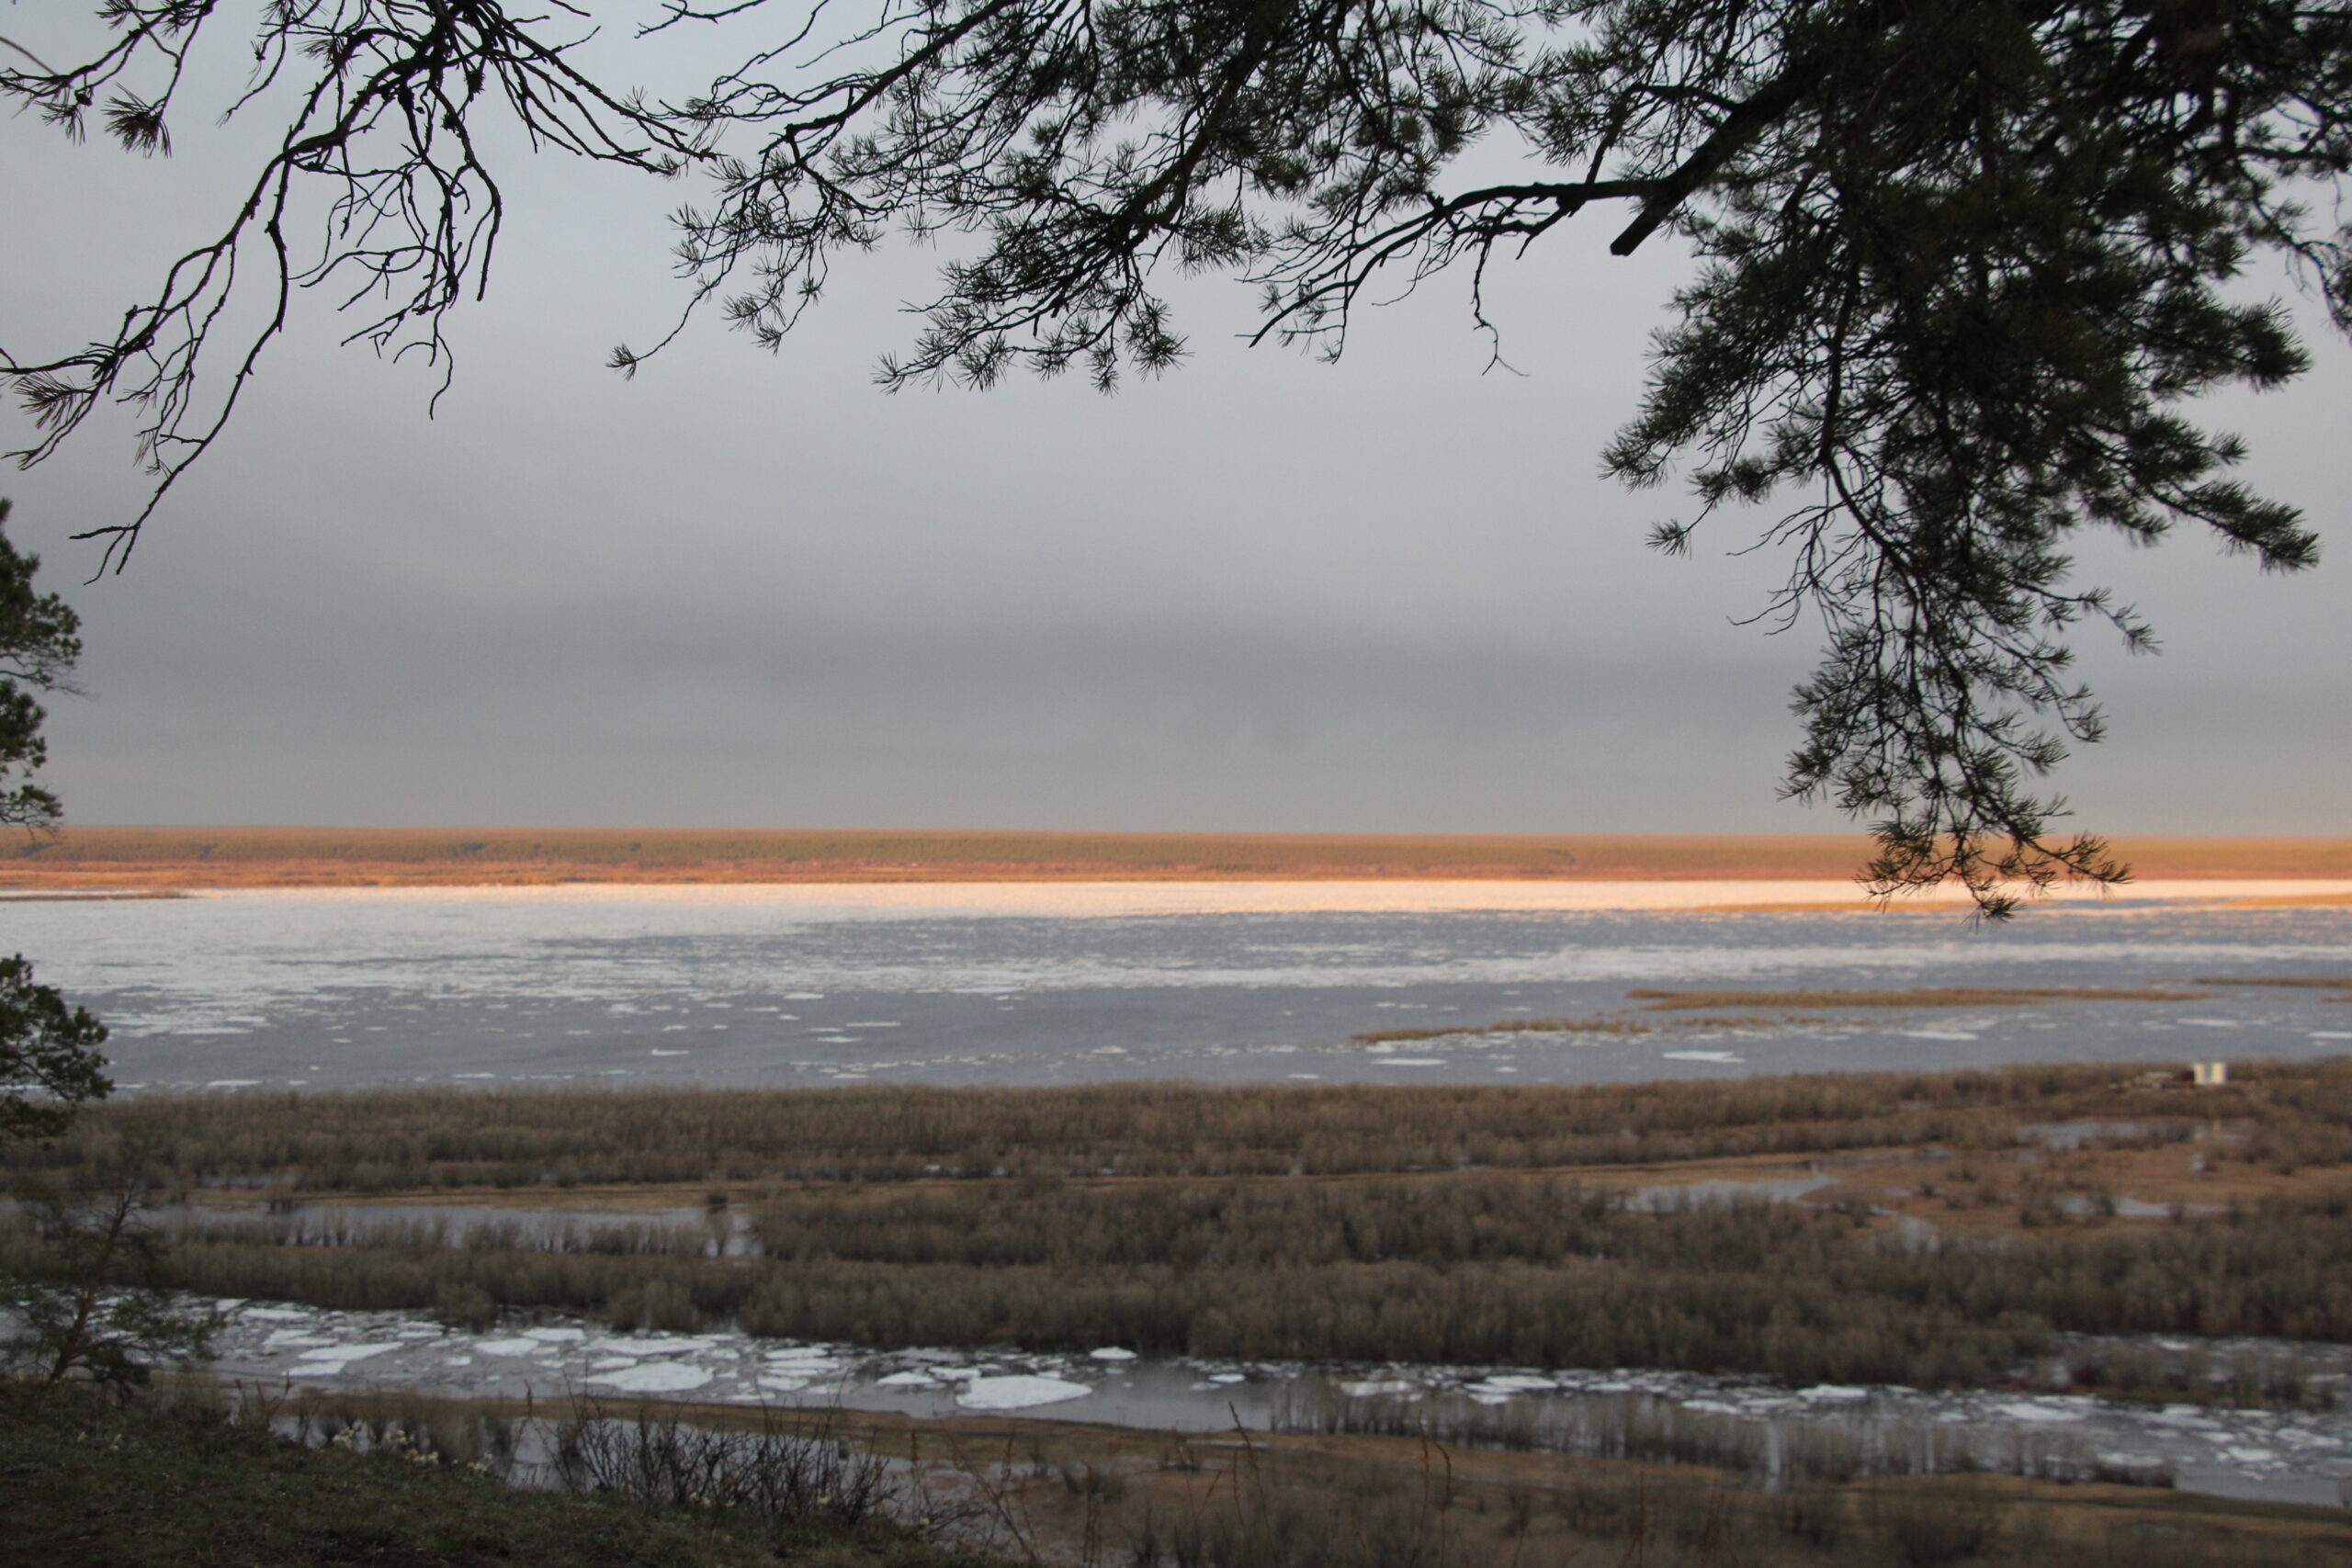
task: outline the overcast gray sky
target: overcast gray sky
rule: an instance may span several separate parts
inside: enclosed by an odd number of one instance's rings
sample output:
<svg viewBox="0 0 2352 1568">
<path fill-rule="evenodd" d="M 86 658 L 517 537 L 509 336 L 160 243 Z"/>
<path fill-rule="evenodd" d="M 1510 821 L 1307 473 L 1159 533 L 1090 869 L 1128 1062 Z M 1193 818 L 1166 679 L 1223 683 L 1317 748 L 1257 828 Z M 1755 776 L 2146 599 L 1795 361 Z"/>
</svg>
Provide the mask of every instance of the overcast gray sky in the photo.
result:
<svg viewBox="0 0 2352 1568">
<path fill-rule="evenodd" d="M 428 422 L 429 372 L 334 345 L 335 320 L 314 307 L 270 357 L 235 426 L 165 505 L 126 574 L 79 587 L 97 558 L 63 536 L 136 510 L 126 424 L 91 431 L 47 467 L 0 477 L 24 541 L 85 616 L 87 697 L 53 705 L 52 778 L 80 822 L 468 823 L 1457 830 L 1830 830 L 1840 818 L 1774 800 L 1779 764 L 1795 737 L 1785 697 L 1815 656 L 1809 627 L 1775 637 L 1732 623 L 1759 606 L 1776 563 L 1734 558 L 1736 523 L 1670 561 L 1641 545 L 1679 495 L 1626 495 L 1598 477 L 1597 452 L 1631 408 L 1679 265 L 1662 243 L 1616 261 L 1599 229 L 1565 228 L 1489 287 L 1513 373 L 1491 370 L 1457 282 L 1364 318 L 1341 365 L 1238 344 L 1249 291 L 1208 279 L 1174 289 L 1194 354 L 1178 374 L 1103 398 L 1076 381 L 888 396 L 870 384 L 876 357 L 912 335 L 899 302 L 922 293 L 939 255 L 903 249 L 846 262 L 831 296 L 776 357 L 707 321 L 628 384 L 599 367 L 613 343 L 650 341 L 679 304 L 661 215 L 683 192 L 544 161 L 506 173 L 513 216 L 489 302 L 458 320 L 458 379 Z M 2154 552 L 2086 544 L 2084 567 L 2153 615 L 2165 652 L 2130 660 L 2086 635 L 2084 671 L 2107 699 L 2114 733 L 2062 773 L 2085 825 L 2112 831 L 2352 833 L 2342 527 L 2352 351 L 2314 331 L 2319 367 L 2286 394 L 2214 405 L 2253 445 L 2248 479 L 2312 512 L 2332 553 L 2301 579 L 2267 579 L 2187 532 Z M 237 169 L 205 121 L 184 114 L 176 158 L 148 163 L 64 142 L 27 118 L 0 121 L 0 340 L 20 355 L 93 336 L 220 213 Z"/>
</svg>

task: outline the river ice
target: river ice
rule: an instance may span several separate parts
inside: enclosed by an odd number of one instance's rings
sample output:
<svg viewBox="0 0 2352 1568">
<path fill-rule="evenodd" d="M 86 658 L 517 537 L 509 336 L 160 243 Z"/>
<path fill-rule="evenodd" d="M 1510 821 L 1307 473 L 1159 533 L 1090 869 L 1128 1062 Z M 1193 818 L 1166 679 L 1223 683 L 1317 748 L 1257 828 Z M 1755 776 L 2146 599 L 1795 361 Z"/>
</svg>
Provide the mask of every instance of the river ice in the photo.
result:
<svg viewBox="0 0 2352 1568">
<path fill-rule="evenodd" d="M 1176 1430 L 1269 1429 L 1321 1387 L 1355 1399 L 1469 1399 L 1488 1405 L 1641 1396 L 1706 1413 L 1768 1421 L 1841 1424 L 1851 1430 L 1923 1423 L 1968 1430 L 1996 1454 L 2018 1435 L 2064 1433 L 2114 1464 L 2173 1464 L 2185 1489 L 2332 1503 L 2352 1480 L 2352 1409 L 2279 1411 L 2123 1403 L 2070 1394 L 1926 1391 L 1833 1383 L 1792 1390 L 1758 1378 L 1627 1370 L 1396 1366 L 1340 1368 L 1161 1358 L 868 1348 L 760 1340 L 730 1329 L 694 1335 L 628 1334 L 593 1324 L 557 1324 L 472 1334 L 399 1313 L 342 1312 L 227 1300 L 217 1371 L 223 1377 L 360 1389 L 406 1387 L 435 1393 L 541 1398 L 574 1392 L 608 1397 L 668 1394 L 705 1403 L 835 1405 L 936 1417 L 966 1411 L 1041 1410 L 1056 1418 Z M 2219 1365 L 2243 1351 L 2294 1352 L 2324 1370 L 2319 1380 L 2346 1391 L 2352 1349 L 2319 1345 L 2220 1341 L 2206 1348 Z"/>
<path fill-rule="evenodd" d="M 2352 974 L 2352 908 L 2228 908 L 2139 897 L 2044 905 L 2004 927 L 1973 924 L 1950 903 L 1885 911 L 1725 912 L 1638 904 L 1765 901 L 1776 886 L 1513 884 L 1060 886 L 240 891 L 152 901 L 0 901 L 0 951 L 21 951 L 115 1030 L 108 1049 L 124 1089 L 323 1087 L 396 1082 L 1047 1083 L 1181 1077 L 1213 1080 L 1560 1082 L 2067 1058 L 2128 1060 L 2337 1053 L 2352 1036 L 2345 1004 L 2320 988 L 2222 987 L 2193 1003 L 2072 1002 L 1693 1027 L 1654 1014 L 1640 1034 L 1479 1032 L 1488 1022 L 1623 1012 L 1633 987 L 2080 986 L 2136 987 L 2210 977 Z M 1460 1032 L 1366 1046 L 1351 1035 L 1398 1029 Z"/>
</svg>

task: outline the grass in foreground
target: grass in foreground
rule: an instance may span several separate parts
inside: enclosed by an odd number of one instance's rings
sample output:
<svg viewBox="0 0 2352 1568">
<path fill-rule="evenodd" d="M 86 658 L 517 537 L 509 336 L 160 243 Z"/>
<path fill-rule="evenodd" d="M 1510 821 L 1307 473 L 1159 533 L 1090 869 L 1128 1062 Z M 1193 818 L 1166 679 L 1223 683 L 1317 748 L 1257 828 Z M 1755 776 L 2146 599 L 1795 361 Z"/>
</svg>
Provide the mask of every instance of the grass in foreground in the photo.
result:
<svg viewBox="0 0 2352 1568">
<path fill-rule="evenodd" d="M 2341 1510 L 1975 1474 L 1810 1484 L 1775 1493 L 1704 1466 L 1456 1450 L 1419 1437 L 1181 1435 L 983 1417 L 940 1422 L 877 1416 L 861 1451 L 888 1456 L 921 1477 L 922 1496 L 946 1500 L 954 1529 L 997 1542 L 999 1567 L 1007 1560 L 1036 1568 L 2319 1568 L 2352 1553 L 2352 1521 Z M 410 1446 L 387 1441 L 385 1456 L 301 1449 L 223 1422 L 216 1406 L 101 1404 L 79 1391 L 0 1385 L 0 1564 L 28 1568 L 989 1568 L 905 1529 L 763 1529 L 722 1510 L 646 1505 L 630 1481 L 596 1499 L 513 1490 L 487 1477 L 394 1457 Z M 773 1418 L 737 1408 L 645 1407 L 617 1414 L 624 1441 L 646 1444 L 652 1472 Z M 449 1401 L 427 1410 L 419 1401 L 398 1435 L 379 1411 L 343 1416 L 390 1438 L 489 1412 Z"/>
<path fill-rule="evenodd" d="M 940 1551 L 907 1531 L 875 1524 L 787 1538 L 709 1510 L 650 1508 L 513 1487 L 470 1470 L 329 1449 L 307 1450 L 229 1422 L 209 1400 L 150 1398 L 121 1405 L 81 1387 L 0 1382 L 0 1563 L 16 1568 L 286 1568 L 356 1564 L 392 1568 L 756 1568 L 788 1561 L 823 1568 L 985 1568 L 983 1562 Z"/>
</svg>

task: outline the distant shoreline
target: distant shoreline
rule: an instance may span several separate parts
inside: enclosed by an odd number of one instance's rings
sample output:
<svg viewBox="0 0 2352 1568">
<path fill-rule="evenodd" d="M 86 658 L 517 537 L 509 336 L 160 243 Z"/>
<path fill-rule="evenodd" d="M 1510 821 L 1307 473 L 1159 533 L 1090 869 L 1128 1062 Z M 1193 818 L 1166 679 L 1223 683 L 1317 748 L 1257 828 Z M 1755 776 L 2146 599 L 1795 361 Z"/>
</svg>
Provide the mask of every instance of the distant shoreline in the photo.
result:
<svg viewBox="0 0 2352 1568">
<path fill-rule="evenodd" d="M 1779 835 L 1679 834 L 1190 834 L 953 830 L 770 830 L 476 828 L 81 827 L 0 850 L 0 888 L 19 892 L 327 887 L 553 886 L 579 883 L 626 885 L 1332 882 L 1618 882 L 1733 883 L 1850 882 L 1869 858 L 1871 842 L 1860 834 Z M 2352 837 L 2118 837 L 2112 846 L 2143 882 L 2352 882 Z"/>
</svg>

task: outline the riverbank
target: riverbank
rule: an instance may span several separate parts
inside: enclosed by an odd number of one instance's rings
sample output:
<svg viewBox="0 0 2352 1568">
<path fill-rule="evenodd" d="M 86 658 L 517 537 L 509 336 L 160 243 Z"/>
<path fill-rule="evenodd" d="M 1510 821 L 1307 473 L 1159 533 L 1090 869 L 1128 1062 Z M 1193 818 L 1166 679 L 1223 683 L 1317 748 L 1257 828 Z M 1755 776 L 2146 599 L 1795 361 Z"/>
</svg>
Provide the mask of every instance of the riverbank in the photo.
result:
<svg viewBox="0 0 2352 1568">
<path fill-rule="evenodd" d="M 1584 834 L 1521 835 L 1159 833 L 480 828 L 77 827 L 13 845 L 0 859 L 0 888 L 96 890 L 265 887 L 660 885 L 1068 882 L 1442 881 L 1820 883 L 1852 896 L 1851 883 L 1872 852 L 1865 835 Z M 2116 839 L 2113 848 L 2143 881 L 2352 882 L 2352 838 L 2140 837 Z"/>
<path fill-rule="evenodd" d="M 398 1568 L 487 1568 L 517 1561 L 544 1568 L 985 1568 L 989 1562 L 1148 1568 L 1506 1568 L 1524 1562 L 1623 1562 L 1649 1568 L 2023 1568 L 2058 1562 L 2154 1568 L 2318 1568 L 2352 1553 L 2352 1525 L 2340 1509 L 1992 1474 L 1872 1477 L 1768 1492 L 1709 1466 L 1456 1450 L 1426 1438 L 1294 1434 L 1175 1435 L 999 1416 L 930 1421 L 664 1404 L 601 1405 L 210 1391 L 198 1384 L 116 1405 L 75 1390 L 0 1385 L 0 1562 L 60 1568 L 217 1568 L 262 1561 L 298 1568 L 360 1561 Z M 870 1455 L 887 1468 L 888 1514 L 844 1523 L 758 1483 L 819 1460 L 858 1469 Z M 514 1453 L 569 1433 L 576 1445 L 571 1480 L 589 1496 L 525 1483 Z"/>
<path fill-rule="evenodd" d="M 788 1562 L 821 1568 L 1008 1568 L 1007 1564 L 934 1545 L 913 1529 L 880 1519 L 769 1518 L 741 1509 L 649 1506 L 628 1495 L 585 1496 L 505 1484 L 472 1454 L 442 1456 L 406 1441 L 305 1447 L 272 1435 L 266 1410 L 239 1409 L 199 1382 L 119 1402 L 84 1386 L 0 1382 L 0 1563 L 9 1568 L 339 1568 L 355 1563 L 396 1568 L 762 1568 Z"/>
</svg>

